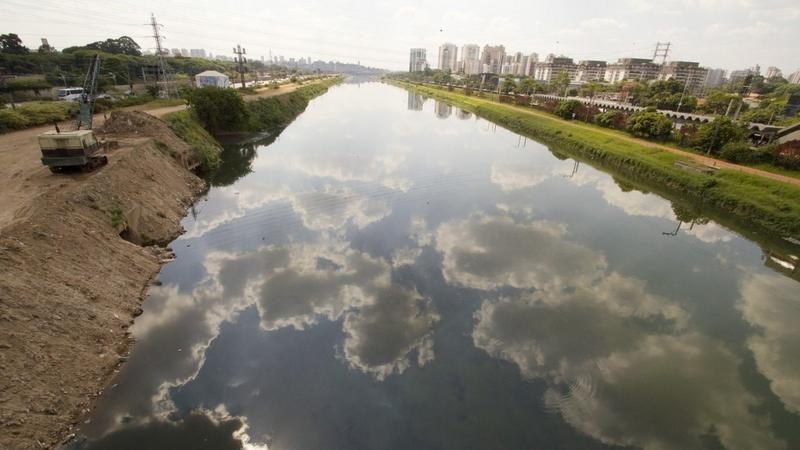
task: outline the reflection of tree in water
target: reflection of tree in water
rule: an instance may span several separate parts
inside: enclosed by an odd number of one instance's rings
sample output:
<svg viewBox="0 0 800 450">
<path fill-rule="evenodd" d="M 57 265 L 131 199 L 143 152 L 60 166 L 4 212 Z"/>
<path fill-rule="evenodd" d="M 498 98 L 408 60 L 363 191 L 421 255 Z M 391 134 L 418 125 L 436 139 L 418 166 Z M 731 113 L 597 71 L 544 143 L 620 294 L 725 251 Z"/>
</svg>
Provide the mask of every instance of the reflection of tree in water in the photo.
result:
<svg viewBox="0 0 800 450">
<path fill-rule="evenodd" d="M 219 168 L 208 175 L 207 180 L 211 186 L 228 186 L 232 184 L 242 177 L 252 172 L 252 162 L 257 153 L 258 147 L 268 145 L 275 141 L 279 133 L 275 133 L 264 139 L 240 144 L 226 145 L 221 154 L 221 163 Z"/>
<path fill-rule="evenodd" d="M 673 203 L 672 208 L 678 222 L 675 230 L 666 232 L 662 232 L 662 235 L 671 236 L 676 236 L 685 222 L 689 224 L 689 230 L 692 230 L 695 225 L 704 225 L 709 223 L 710 219 L 701 216 L 697 209 L 687 204 L 681 204 Z"/>
</svg>

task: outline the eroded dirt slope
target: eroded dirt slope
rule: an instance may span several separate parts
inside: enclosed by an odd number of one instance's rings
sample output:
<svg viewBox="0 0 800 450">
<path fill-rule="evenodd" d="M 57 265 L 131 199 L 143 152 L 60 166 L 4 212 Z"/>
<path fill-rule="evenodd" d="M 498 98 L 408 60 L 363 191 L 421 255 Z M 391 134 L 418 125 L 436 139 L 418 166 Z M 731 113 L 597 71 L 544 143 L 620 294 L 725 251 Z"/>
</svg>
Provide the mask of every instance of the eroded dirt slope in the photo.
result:
<svg viewBox="0 0 800 450">
<path fill-rule="evenodd" d="M 180 155 L 189 148 L 160 122 L 149 126 L 151 132 L 110 134 L 109 138 L 120 138 L 121 147 L 110 152 L 108 165 L 92 173 L 68 175 L 41 175 L 43 182 L 36 194 L 22 205 L 12 221 L 0 228 L 0 449 L 50 448 L 56 445 L 85 414 L 93 399 L 108 381 L 124 358 L 130 343 L 127 328 L 138 313 L 146 287 L 168 254 L 165 249 L 137 244 L 152 242 L 169 242 L 181 232 L 180 221 L 205 184 L 185 168 L 186 160 L 169 156 Z M 157 140 L 146 135 L 156 133 Z"/>
</svg>

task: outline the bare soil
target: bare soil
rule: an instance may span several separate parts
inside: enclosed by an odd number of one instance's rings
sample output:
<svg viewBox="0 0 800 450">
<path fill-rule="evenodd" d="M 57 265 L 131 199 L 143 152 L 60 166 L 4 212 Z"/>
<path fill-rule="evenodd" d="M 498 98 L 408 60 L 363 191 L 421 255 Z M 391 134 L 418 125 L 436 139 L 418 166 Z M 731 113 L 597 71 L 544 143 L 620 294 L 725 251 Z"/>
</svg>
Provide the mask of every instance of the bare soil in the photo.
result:
<svg viewBox="0 0 800 450">
<path fill-rule="evenodd" d="M 52 175 L 40 162 L 35 136 L 44 130 L 38 128 L 0 136 L 0 274 L 0 449 L 54 448 L 89 411 L 94 400 L 122 364 L 131 342 L 127 329 L 141 310 L 141 304 L 149 282 L 170 255 L 168 248 L 140 245 L 151 242 L 169 242 L 181 232 L 180 222 L 189 207 L 204 188 L 204 183 L 187 169 L 191 164 L 188 146 L 173 134 L 163 122 L 140 112 L 116 112 L 109 118 L 103 138 L 119 140 L 120 147 L 108 152 L 109 164 L 90 173 Z"/>
</svg>

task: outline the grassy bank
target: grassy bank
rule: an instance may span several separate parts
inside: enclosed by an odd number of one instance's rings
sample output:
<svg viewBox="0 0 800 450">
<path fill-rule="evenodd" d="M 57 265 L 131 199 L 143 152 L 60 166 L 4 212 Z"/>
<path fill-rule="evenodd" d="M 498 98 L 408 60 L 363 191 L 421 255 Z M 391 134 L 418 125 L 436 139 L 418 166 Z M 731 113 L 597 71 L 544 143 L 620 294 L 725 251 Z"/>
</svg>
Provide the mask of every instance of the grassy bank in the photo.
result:
<svg viewBox="0 0 800 450">
<path fill-rule="evenodd" d="M 341 82 L 341 78 L 337 77 L 302 86 L 293 91 L 286 94 L 269 97 L 246 102 L 249 119 L 246 125 L 242 131 L 248 131 L 255 132 L 269 130 L 273 130 L 284 127 L 305 110 L 310 100 L 326 92 L 330 86 Z"/>
<path fill-rule="evenodd" d="M 220 159 L 221 145 L 214 137 L 203 128 L 192 112 L 188 110 L 184 110 L 166 115 L 164 119 L 175 134 L 187 143 L 188 143 L 196 157 L 200 162 L 201 171 L 212 171 L 219 167 L 220 163 Z"/>
<path fill-rule="evenodd" d="M 341 78 L 337 77 L 306 85 L 288 93 L 246 102 L 243 102 L 243 120 L 236 123 L 229 129 L 216 131 L 228 133 L 250 133 L 266 131 L 274 131 L 284 127 L 304 111 L 311 99 L 326 92 L 329 87 L 340 82 Z M 205 129 L 193 109 L 168 114 L 163 118 L 169 125 L 173 132 L 190 145 L 193 152 L 201 164 L 201 172 L 212 172 L 218 168 L 221 161 L 220 157 L 222 146 L 212 133 Z"/>
<path fill-rule="evenodd" d="M 675 163 L 680 162 L 687 163 L 687 158 L 656 148 L 604 134 L 570 122 L 540 114 L 533 114 L 491 101 L 444 90 L 401 82 L 392 82 L 399 86 L 445 100 L 516 132 L 529 136 L 550 146 L 555 150 L 590 161 L 594 165 L 609 168 L 625 176 L 655 187 L 664 188 L 684 195 L 694 202 L 710 206 L 732 215 L 745 222 L 756 225 L 778 235 L 800 238 L 800 188 L 762 177 L 730 170 L 721 169 L 712 174 L 699 173 L 678 167 Z"/>
</svg>

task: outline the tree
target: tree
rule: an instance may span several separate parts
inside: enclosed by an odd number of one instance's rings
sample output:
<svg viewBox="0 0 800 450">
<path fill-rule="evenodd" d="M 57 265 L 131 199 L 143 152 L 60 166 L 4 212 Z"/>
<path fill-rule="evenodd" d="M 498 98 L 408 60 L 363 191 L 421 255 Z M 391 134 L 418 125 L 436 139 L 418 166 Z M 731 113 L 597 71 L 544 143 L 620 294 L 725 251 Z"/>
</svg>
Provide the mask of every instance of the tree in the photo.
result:
<svg viewBox="0 0 800 450">
<path fill-rule="evenodd" d="M 208 129 L 214 131 L 233 131 L 240 130 L 246 124 L 248 113 L 245 103 L 240 94 L 234 90 L 208 86 L 191 91 L 187 100 L 200 121 Z"/>
<path fill-rule="evenodd" d="M 517 86 L 515 82 L 509 77 L 508 77 L 504 79 L 502 84 L 501 89 L 503 93 L 507 94 L 515 90 Z"/>
<path fill-rule="evenodd" d="M 566 89 L 570 83 L 570 79 L 569 75 L 566 71 L 562 71 L 557 74 L 553 76 L 550 82 L 550 92 L 559 95 L 563 95 Z"/>
<path fill-rule="evenodd" d="M 664 139 L 670 136 L 672 129 L 672 122 L 667 118 L 661 114 L 653 110 L 644 110 L 636 112 L 629 117 L 627 125 L 630 132 L 636 136 L 655 139 Z"/>
<path fill-rule="evenodd" d="M 560 102 L 554 111 L 554 114 L 564 119 L 572 120 L 577 109 L 581 106 L 581 102 L 577 100 L 565 100 Z"/>
<path fill-rule="evenodd" d="M 744 128 L 727 117 L 717 117 L 713 122 L 700 125 L 691 145 L 699 150 L 716 153 L 724 146 L 729 143 L 743 140 L 747 132 Z"/>
<path fill-rule="evenodd" d="M 107 39 L 104 41 L 98 41 L 86 45 L 86 48 L 90 49 L 103 51 L 108 53 L 117 54 L 123 54 L 133 56 L 141 56 L 140 46 L 131 38 L 127 36 L 122 36 L 116 39 Z"/>
<path fill-rule="evenodd" d="M 0 35 L 0 52 L 4 53 L 13 54 L 24 54 L 29 53 L 29 49 L 23 45 L 21 40 L 17 34 L 13 33 Z"/>
<path fill-rule="evenodd" d="M 616 110 L 609 110 L 595 116 L 595 120 L 597 124 L 603 127 L 609 128 L 624 129 L 626 121 L 626 115 L 622 111 Z"/>
</svg>

